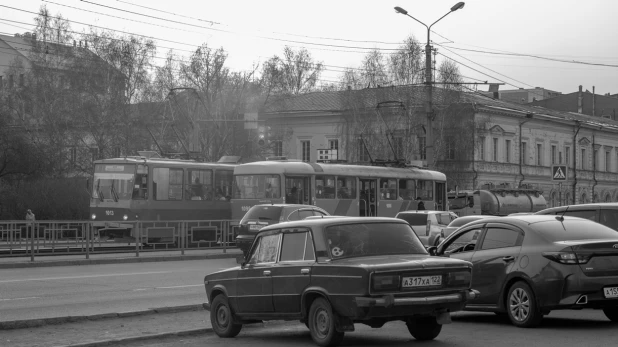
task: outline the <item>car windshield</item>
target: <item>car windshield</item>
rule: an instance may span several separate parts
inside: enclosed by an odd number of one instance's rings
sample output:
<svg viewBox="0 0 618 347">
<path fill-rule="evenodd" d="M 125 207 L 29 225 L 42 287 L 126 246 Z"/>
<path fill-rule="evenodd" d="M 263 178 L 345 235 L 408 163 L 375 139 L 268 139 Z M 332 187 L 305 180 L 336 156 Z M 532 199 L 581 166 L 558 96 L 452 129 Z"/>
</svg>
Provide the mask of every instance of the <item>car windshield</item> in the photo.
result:
<svg viewBox="0 0 618 347">
<path fill-rule="evenodd" d="M 282 206 L 273 206 L 267 205 L 269 206 L 255 206 L 248 211 L 243 218 L 243 221 L 248 220 L 280 221 Z"/>
<path fill-rule="evenodd" d="M 413 213 L 402 213 L 397 216 L 397 218 L 402 219 L 409 223 L 411 225 L 426 225 L 428 216 L 427 214 Z"/>
<path fill-rule="evenodd" d="M 531 224 L 532 228 L 552 242 L 576 240 L 595 239 L 618 239 L 618 233 L 614 230 L 598 223 L 582 219 L 565 219 L 563 222 L 553 221 L 540 222 Z"/>
<path fill-rule="evenodd" d="M 411 228 L 407 224 L 383 222 L 385 223 L 345 224 L 332 226 L 325 228 L 325 235 L 332 258 L 337 259 L 348 257 L 370 256 L 394 254 L 427 254 L 426 250 Z"/>
</svg>

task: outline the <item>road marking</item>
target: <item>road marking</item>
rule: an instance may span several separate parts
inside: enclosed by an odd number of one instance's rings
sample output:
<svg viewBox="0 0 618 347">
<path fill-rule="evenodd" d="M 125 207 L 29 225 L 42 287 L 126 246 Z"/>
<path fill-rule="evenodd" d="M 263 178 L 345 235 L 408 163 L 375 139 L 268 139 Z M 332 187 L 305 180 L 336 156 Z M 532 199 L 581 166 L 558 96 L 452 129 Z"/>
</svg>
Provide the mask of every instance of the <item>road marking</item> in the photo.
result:
<svg viewBox="0 0 618 347">
<path fill-rule="evenodd" d="M 21 300 L 38 299 L 41 297 L 25 297 L 23 298 L 12 298 L 4 299 L 0 299 L 0 301 L 4 301 Z"/>
<path fill-rule="evenodd" d="M 201 287 L 205 285 L 201 284 L 197 284 L 195 285 L 191 285 L 175 286 L 161 287 L 143 288 L 133 289 L 133 291 L 142 291 L 156 289 L 176 289 L 180 288 L 197 287 Z"/>
<path fill-rule="evenodd" d="M 175 271 L 159 271 L 157 272 L 150 272 L 128 273 L 107 274 L 97 275 L 71 276 L 61 277 L 36 278 L 23 279 L 7 280 L 0 280 L 0 283 L 11 283 L 18 282 L 37 281 L 60 280 L 69 279 L 92 278 L 106 277 L 125 276 L 143 275 L 152 274 L 157 274 L 170 273 Z"/>
</svg>

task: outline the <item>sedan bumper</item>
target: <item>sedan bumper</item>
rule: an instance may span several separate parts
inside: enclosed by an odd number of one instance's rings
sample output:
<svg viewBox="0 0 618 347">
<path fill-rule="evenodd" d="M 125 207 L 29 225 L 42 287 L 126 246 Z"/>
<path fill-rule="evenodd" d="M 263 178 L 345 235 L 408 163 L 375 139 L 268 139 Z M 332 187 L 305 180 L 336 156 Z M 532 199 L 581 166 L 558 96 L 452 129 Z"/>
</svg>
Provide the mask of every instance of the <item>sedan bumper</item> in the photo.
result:
<svg viewBox="0 0 618 347">
<path fill-rule="evenodd" d="M 480 292 L 476 290 L 470 290 L 464 293 L 460 293 L 423 297 L 412 297 L 396 298 L 392 295 L 388 295 L 381 297 L 375 298 L 359 297 L 355 298 L 358 307 L 385 307 L 398 306 L 421 305 L 430 305 L 456 303 L 463 303 L 476 298 L 479 296 Z"/>
<path fill-rule="evenodd" d="M 204 303 L 203 302 L 203 306 L 204 310 L 209 311 L 210 311 L 211 307 L 210 303 L 208 302 Z"/>
</svg>

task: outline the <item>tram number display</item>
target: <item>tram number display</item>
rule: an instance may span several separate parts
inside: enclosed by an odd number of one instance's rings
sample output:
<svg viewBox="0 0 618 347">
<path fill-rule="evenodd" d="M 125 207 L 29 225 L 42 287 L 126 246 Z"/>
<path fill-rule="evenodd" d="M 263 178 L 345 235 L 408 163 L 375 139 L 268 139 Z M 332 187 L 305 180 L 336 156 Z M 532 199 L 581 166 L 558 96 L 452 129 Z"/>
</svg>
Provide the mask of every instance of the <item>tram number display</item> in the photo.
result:
<svg viewBox="0 0 618 347">
<path fill-rule="evenodd" d="M 242 206 L 241 209 L 243 212 L 247 212 L 251 207 L 252 206 Z"/>
<path fill-rule="evenodd" d="M 105 212 L 107 216 L 112 216 L 114 215 L 114 211 L 112 210 L 106 210 Z"/>
</svg>

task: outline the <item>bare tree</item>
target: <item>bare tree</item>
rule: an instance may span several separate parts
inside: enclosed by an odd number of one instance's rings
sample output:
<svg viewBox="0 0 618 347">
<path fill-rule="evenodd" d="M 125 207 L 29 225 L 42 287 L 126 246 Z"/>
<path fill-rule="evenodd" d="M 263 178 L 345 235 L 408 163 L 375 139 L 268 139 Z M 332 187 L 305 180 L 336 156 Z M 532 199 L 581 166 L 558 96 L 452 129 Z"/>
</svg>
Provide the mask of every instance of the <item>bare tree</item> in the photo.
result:
<svg viewBox="0 0 618 347">
<path fill-rule="evenodd" d="M 389 69 L 392 80 L 395 85 L 401 85 L 414 84 L 423 82 L 425 69 L 424 64 L 424 58 L 423 49 L 415 37 L 411 35 L 405 39 L 403 43 L 396 52 L 389 56 Z"/>
<path fill-rule="evenodd" d="M 373 87 L 384 86 L 390 84 L 388 77 L 387 65 L 385 59 L 383 55 L 379 50 L 376 49 L 369 52 L 363 59 L 361 67 L 362 69 L 360 73 L 362 77 L 364 82 L 368 88 Z"/>
<path fill-rule="evenodd" d="M 262 70 L 262 84 L 266 95 L 274 94 L 278 95 L 285 94 L 295 95 L 309 92 L 314 90 L 323 68 L 323 62 L 315 62 L 308 50 L 304 48 L 295 51 L 287 45 L 284 49 L 283 57 L 274 56 L 264 63 Z"/>
</svg>

